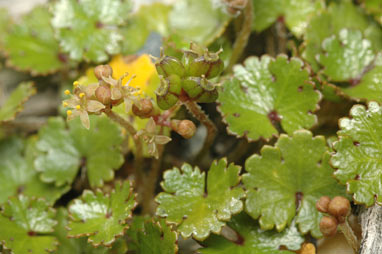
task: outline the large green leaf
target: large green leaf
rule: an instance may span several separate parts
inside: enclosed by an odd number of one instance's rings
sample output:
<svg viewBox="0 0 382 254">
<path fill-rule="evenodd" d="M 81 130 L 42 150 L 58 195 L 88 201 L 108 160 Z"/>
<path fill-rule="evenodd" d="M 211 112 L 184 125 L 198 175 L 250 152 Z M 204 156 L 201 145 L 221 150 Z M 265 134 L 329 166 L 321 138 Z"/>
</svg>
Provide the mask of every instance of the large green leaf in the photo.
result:
<svg viewBox="0 0 382 254">
<path fill-rule="evenodd" d="M 53 5 L 53 12 L 54 16 L 52 20 L 53 27 L 54 27 L 61 46 L 64 51 L 69 53 L 70 58 L 78 61 L 84 59 L 88 61 L 101 62 L 108 60 L 108 54 L 115 54 L 120 52 L 120 42 L 124 39 L 118 28 L 125 23 L 130 11 L 130 1 L 124 0 L 60 0 Z"/>
<path fill-rule="evenodd" d="M 67 232 L 66 227 L 68 223 L 68 214 L 65 208 L 60 208 L 57 212 L 57 218 L 58 223 L 55 228 L 55 235 L 59 241 L 59 245 L 58 249 L 56 253 L 59 254 L 120 254 L 124 254 L 127 250 L 127 246 L 124 240 L 119 239 L 113 244 L 112 248 L 101 246 L 97 248 L 88 243 L 86 237 L 78 238 L 67 238 Z"/>
<path fill-rule="evenodd" d="M 13 90 L 9 97 L 1 107 L 0 110 L 0 123 L 3 122 L 14 120 L 14 119 L 19 112 L 23 110 L 23 104 L 28 100 L 30 96 L 34 95 L 36 92 L 33 82 L 24 82 L 19 84 L 17 88 Z"/>
<path fill-rule="evenodd" d="M 229 227 L 237 232 L 240 236 L 239 242 L 235 243 L 228 240 L 221 236 L 211 235 L 207 240 L 203 242 L 203 246 L 207 247 L 197 250 L 203 254 L 277 254 L 293 254 L 294 252 L 278 249 L 282 246 L 286 247 L 291 250 L 297 250 L 304 241 L 304 239 L 298 231 L 294 223 L 289 227 L 280 233 L 273 231 L 265 231 L 261 230 L 258 224 L 247 215 L 244 213 L 234 216 L 228 224 Z"/>
<path fill-rule="evenodd" d="M 37 199 L 31 199 L 20 194 L 19 196 L 10 198 L 3 208 L 3 214 L 0 215 L 0 241 L 5 249 L 11 249 L 13 254 L 28 254 L 32 253 L 39 254 L 51 252 L 57 248 L 57 239 L 50 235 L 56 222 L 54 219 L 55 211 L 48 206 L 43 200 Z"/>
<path fill-rule="evenodd" d="M 371 47 L 371 43 L 367 40 L 362 38 L 362 33 L 357 30 L 352 30 L 344 29 L 339 32 L 338 36 L 332 36 L 324 40 L 322 44 L 323 52 L 317 56 L 317 59 L 322 66 L 323 64 L 323 73 L 332 81 L 348 81 L 358 79 L 366 68 L 374 59 L 374 55 Z"/>
<path fill-rule="evenodd" d="M 4 202 L 11 196 L 21 193 L 28 196 L 43 197 L 50 203 L 54 203 L 63 193 L 67 192 L 71 188 L 68 186 L 56 187 L 52 184 L 47 184 L 41 181 L 33 165 L 35 146 L 35 140 L 32 136 L 26 146 L 24 141 L 14 137 L 0 141 L 0 203 Z"/>
<path fill-rule="evenodd" d="M 286 56 L 280 56 L 275 60 L 267 56 L 263 56 L 260 60 L 256 57 L 251 57 L 246 60 L 244 66 L 239 65 L 234 67 L 234 79 L 224 83 L 223 89 L 219 94 L 220 111 L 224 119 L 228 125 L 228 131 L 239 136 L 245 136 L 250 140 L 256 140 L 261 137 L 268 138 L 278 134 L 277 125 L 281 122 L 281 127 L 288 133 L 293 133 L 293 131 L 303 128 L 311 128 L 316 122 L 316 116 L 311 113 L 319 106 L 317 104 L 320 98 L 320 93 L 314 90 L 314 86 L 310 83 L 309 72 L 303 69 L 303 64 L 298 58 L 292 58 L 289 62 Z"/>
<path fill-rule="evenodd" d="M 308 26 L 304 37 L 305 41 L 305 48 L 302 55 L 312 66 L 315 71 L 319 71 L 319 66 L 316 60 L 316 56 L 321 50 L 322 42 L 327 38 L 334 35 L 336 36 L 344 28 L 359 30 L 363 32 L 363 37 L 370 41 L 372 49 L 375 51 L 382 49 L 382 30 L 375 22 L 371 22 L 369 18 L 365 14 L 362 9 L 355 6 L 348 0 L 343 0 L 338 3 L 332 2 L 330 6 L 318 16 L 313 17 Z"/>
<path fill-rule="evenodd" d="M 132 217 L 132 211 L 137 204 L 135 198 L 130 182 L 126 181 L 122 183 L 116 182 L 115 187 L 110 195 L 102 193 L 99 189 L 95 193 L 86 189 L 80 199 L 77 199 L 70 205 L 69 210 L 71 219 L 67 226 L 69 237 L 77 237 L 88 236 L 88 241 L 92 243 L 95 246 L 103 245 L 106 246 L 111 246 L 116 239 L 124 234 L 125 229 L 128 228 L 127 220 Z"/>
<path fill-rule="evenodd" d="M 237 186 L 240 180 L 240 167 L 233 164 L 227 165 L 227 159 L 221 159 L 221 160 L 213 162 L 208 173 L 207 182 L 207 193 L 205 193 L 205 172 L 201 173 L 196 166 L 194 170 L 190 164 L 183 164 L 181 170 L 174 168 L 164 173 L 164 180 L 161 185 L 166 192 L 161 193 L 155 198 L 159 205 L 155 214 L 166 218 L 167 223 L 178 225 L 178 230 L 184 238 L 192 236 L 196 239 L 202 240 L 208 237 L 211 231 L 215 233 L 219 233 L 221 229 L 230 218 L 232 214 L 238 213 L 244 208 L 241 200 L 244 196 L 244 192 L 242 188 Z"/>
<path fill-rule="evenodd" d="M 17 69 L 25 71 L 29 71 L 34 75 L 48 74 L 58 70 L 64 66 L 66 61 L 64 56 L 59 51 L 59 43 L 55 40 L 53 30 L 50 23 L 51 16 L 47 8 L 41 6 L 35 8 L 29 13 L 23 17 L 19 23 L 12 26 L 9 32 L 4 35 L 4 48 L 8 56 L 7 64 Z"/>
<path fill-rule="evenodd" d="M 352 193 L 353 197 L 356 202 L 365 204 L 369 206 L 375 202 L 382 203 L 382 190 L 380 187 L 382 180 L 382 163 L 380 159 L 382 155 L 382 136 L 380 132 L 382 127 L 382 108 L 375 102 L 370 102 L 367 109 L 361 105 L 356 105 L 351 109 L 350 114 L 351 118 L 344 118 L 340 120 L 339 125 L 341 129 L 338 133 L 339 141 L 333 145 L 336 152 L 333 156 L 331 160 L 332 165 L 336 168 L 335 177 L 342 183 L 347 185 L 348 192 Z"/>
<path fill-rule="evenodd" d="M 346 88 L 341 89 L 343 93 L 353 98 L 360 100 L 374 100 L 382 103 L 382 55 L 381 53 L 376 56 L 373 67 L 369 71 L 364 74 L 358 84 L 350 86 Z"/>
<path fill-rule="evenodd" d="M 332 176 L 333 170 L 329 164 L 329 155 L 324 136 L 312 137 L 312 133 L 305 130 L 299 130 L 294 133 L 292 137 L 285 135 L 281 135 L 274 147 L 268 146 L 264 146 L 261 150 L 261 155 L 256 154 L 248 158 L 245 164 L 245 168 L 249 172 L 243 175 L 243 180 L 244 184 L 247 189 L 246 210 L 253 218 L 258 218 L 262 229 L 271 229 L 275 226 L 278 231 L 283 230 L 296 217 L 296 222 L 301 232 L 305 234 L 310 231 L 313 236 L 318 237 L 322 235 L 319 229 L 319 223 L 322 216 L 315 208 L 316 201 L 322 196 L 326 195 L 331 197 L 345 194 L 345 187 L 338 184 Z"/>
<path fill-rule="evenodd" d="M 169 22 L 170 30 L 178 34 L 185 39 L 199 43 L 207 46 L 223 33 L 230 19 L 230 16 L 212 2 L 214 0 L 177 0 L 174 5 L 172 10 L 169 15 Z"/>
<path fill-rule="evenodd" d="M 295 35 L 299 37 L 302 36 L 305 31 L 308 24 L 310 18 L 319 12 L 324 6 L 324 1 L 320 0 L 253 0 L 254 16 L 253 29 L 260 32 L 267 28 L 271 25 L 280 17 L 284 17 L 286 25 L 293 33 Z"/>
<path fill-rule="evenodd" d="M 102 116 L 90 116 L 91 126 L 90 130 L 84 129 L 78 119 L 69 122 L 69 129 L 67 129 L 63 118 L 52 118 L 48 121 L 48 125 L 42 128 L 39 133 L 39 139 L 37 147 L 41 153 L 35 161 L 35 166 L 37 170 L 41 172 L 41 179 L 47 182 L 53 182 L 58 186 L 71 183 L 77 174 L 80 167 L 86 167 L 86 170 L 89 182 L 92 187 L 102 186 L 104 181 L 111 181 L 114 177 L 114 170 L 119 168 L 123 162 L 123 157 L 121 151 L 122 136 L 119 127 L 107 118 Z"/>
</svg>

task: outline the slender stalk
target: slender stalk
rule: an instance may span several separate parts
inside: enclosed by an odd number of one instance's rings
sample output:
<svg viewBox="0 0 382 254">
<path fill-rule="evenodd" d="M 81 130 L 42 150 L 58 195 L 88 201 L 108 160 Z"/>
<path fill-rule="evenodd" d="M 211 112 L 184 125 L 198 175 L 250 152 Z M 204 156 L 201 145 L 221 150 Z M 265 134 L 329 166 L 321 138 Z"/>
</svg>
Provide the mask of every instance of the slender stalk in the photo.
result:
<svg viewBox="0 0 382 254">
<path fill-rule="evenodd" d="M 232 54 L 226 71 L 229 72 L 231 71 L 234 65 L 238 61 L 244 50 L 247 44 L 252 30 L 253 14 L 253 5 L 252 0 L 248 0 L 247 3 L 246 7 L 245 7 L 242 15 L 244 16 L 242 27 L 242 28 L 234 44 Z"/>
<path fill-rule="evenodd" d="M 111 110 L 105 110 L 105 114 L 111 119 L 116 122 L 128 131 L 132 138 L 135 144 L 135 152 L 134 169 L 134 173 L 136 186 L 141 186 L 142 181 L 144 176 L 142 168 L 143 164 L 143 146 L 142 141 L 140 137 L 134 137 L 137 132 L 133 125 L 122 117 L 117 114 Z"/>
<path fill-rule="evenodd" d="M 197 157 L 197 159 L 201 159 L 205 154 L 208 154 L 208 151 L 214 140 L 216 135 L 217 129 L 215 125 L 209 118 L 201 108 L 195 101 L 187 100 L 183 102 L 187 109 L 193 114 L 195 118 L 203 124 L 207 129 L 207 136 L 204 143 L 203 147 L 199 153 Z"/>
<path fill-rule="evenodd" d="M 356 253 L 358 253 L 359 247 L 359 242 L 357 238 L 349 224 L 347 220 L 347 218 L 344 223 L 339 224 L 339 228 L 344 235 L 348 243 Z"/>
</svg>

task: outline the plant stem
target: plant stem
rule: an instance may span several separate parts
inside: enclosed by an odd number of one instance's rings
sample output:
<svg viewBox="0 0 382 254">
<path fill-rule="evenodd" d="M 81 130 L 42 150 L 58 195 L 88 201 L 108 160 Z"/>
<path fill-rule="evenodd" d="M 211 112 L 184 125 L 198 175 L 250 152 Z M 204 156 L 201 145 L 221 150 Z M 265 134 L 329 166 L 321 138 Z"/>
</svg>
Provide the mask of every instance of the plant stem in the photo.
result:
<svg viewBox="0 0 382 254">
<path fill-rule="evenodd" d="M 135 182 L 136 186 L 141 186 L 141 185 L 143 178 L 143 172 L 142 168 L 143 164 L 143 147 L 141 138 L 134 136 L 137 132 L 133 125 L 129 122 L 114 112 L 110 109 L 109 110 L 105 110 L 104 113 L 111 119 L 116 122 L 128 131 L 132 138 L 134 142 L 135 146 L 135 151 L 134 170 Z"/>
<path fill-rule="evenodd" d="M 344 223 L 339 224 L 339 228 L 344 235 L 348 243 L 356 253 L 358 253 L 359 247 L 359 242 L 353 231 L 348 222 L 347 219 L 346 219 Z"/>
<path fill-rule="evenodd" d="M 242 27 L 242 28 L 234 44 L 232 54 L 227 68 L 226 71 L 229 72 L 231 71 L 234 65 L 238 61 L 244 50 L 247 44 L 252 30 L 253 16 L 253 5 L 252 0 L 248 0 L 247 3 L 246 7 L 245 7 L 242 15 L 244 16 Z"/>
<path fill-rule="evenodd" d="M 209 118 L 201 108 L 195 101 L 187 100 L 183 102 L 187 109 L 193 114 L 195 118 L 203 124 L 207 129 L 207 136 L 205 140 L 204 144 L 201 150 L 197 156 L 197 160 L 199 160 L 206 154 L 208 154 L 208 151 L 214 140 L 216 135 L 217 129 L 215 125 Z"/>
</svg>

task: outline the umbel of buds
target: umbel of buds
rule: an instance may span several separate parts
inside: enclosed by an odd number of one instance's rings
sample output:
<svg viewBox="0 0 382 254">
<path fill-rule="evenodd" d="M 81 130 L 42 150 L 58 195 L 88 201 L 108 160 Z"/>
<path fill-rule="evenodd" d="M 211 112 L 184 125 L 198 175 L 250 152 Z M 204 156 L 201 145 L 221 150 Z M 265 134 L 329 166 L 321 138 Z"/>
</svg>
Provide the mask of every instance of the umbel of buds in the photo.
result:
<svg viewBox="0 0 382 254">
<path fill-rule="evenodd" d="M 327 196 L 323 196 L 317 201 L 316 206 L 317 210 L 324 213 L 328 213 L 330 216 L 324 216 L 321 220 L 320 225 L 320 229 L 322 233 L 326 236 L 331 236 L 336 233 L 338 224 L 344 223 L 347 217 L 350 213 L 351 209 L 349 200 L 341 196 L 337 196 L 331 199 Z"/>
<path fill-rule="evenodd" d="M 161 80 L 161 85 L 156 92 L 158 106 L 165 111 L 175 105 L 180 98 L 182 101 L 191 100 L 201 103 L 210 103 L 215 101 L 218 95 L 216 85 L 209 80 L 209 79 L 217 77 L 224 70 L 224 63 L 219 57 L 221 50 L 215 53 L 213 52 L 209 52 L 208 49 L 200 47 L 193 43 L 191 43 L 190 49 L 184 51 L 181 60 L 170 56 L 165 56 L 163 50 L 161 52 L 161 57 L 157 59 L 155 65 Z"/>
<path fill-rule="evenodd" d="M 189 139 L 193 137 L 195 133 L 196 129 L 196 127 L 194 123 L 192 121 L 188 120 L 171 120 L 171 128 L 184 138 L 187 139 Z"/>
</svg>

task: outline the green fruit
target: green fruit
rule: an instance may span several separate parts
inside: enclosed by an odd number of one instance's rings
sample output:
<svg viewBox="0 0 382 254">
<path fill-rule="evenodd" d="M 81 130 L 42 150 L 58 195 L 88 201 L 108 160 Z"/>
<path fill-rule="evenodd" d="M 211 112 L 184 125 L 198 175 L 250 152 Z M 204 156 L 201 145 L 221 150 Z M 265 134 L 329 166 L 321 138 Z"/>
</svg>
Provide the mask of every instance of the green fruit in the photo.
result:
<svg viewBox="0 0 382 254">
<path fill-rule="evenodd" d="M 184 76 L 185 72 L 185 70 L 181 62 L 176 58 L 169 56 L 162 56 L 155 64 L 158 74 L 164 76 L 164 77 L 168 77 L 171 75 L 177 75 L 180 77 Z"/>
<path fill-rule="evenodd" d="M 159 88 L 157 89 L 156 94 L 157 106 L 163 110 L 166 110 L 170 108 L 175 105 L 178 101 L 179 99 L 178 97 L 181 91 L 180 79 L 177 75 L 173 75 L 166 79 L 165 80 L 162 76 L 161 78 L 161 84 Z"/>
</svg>

